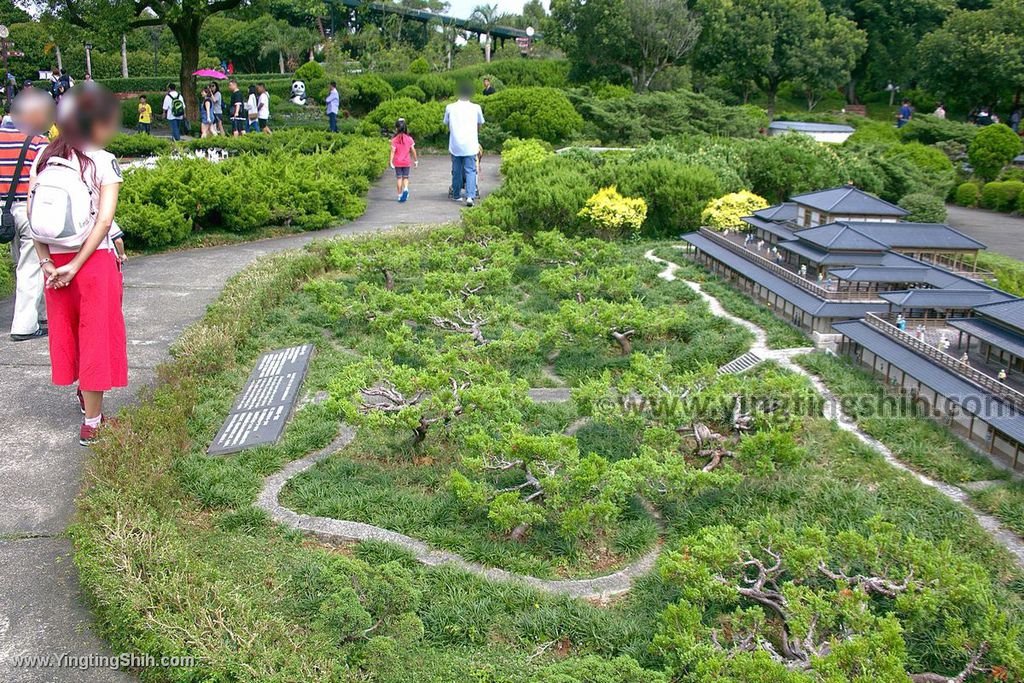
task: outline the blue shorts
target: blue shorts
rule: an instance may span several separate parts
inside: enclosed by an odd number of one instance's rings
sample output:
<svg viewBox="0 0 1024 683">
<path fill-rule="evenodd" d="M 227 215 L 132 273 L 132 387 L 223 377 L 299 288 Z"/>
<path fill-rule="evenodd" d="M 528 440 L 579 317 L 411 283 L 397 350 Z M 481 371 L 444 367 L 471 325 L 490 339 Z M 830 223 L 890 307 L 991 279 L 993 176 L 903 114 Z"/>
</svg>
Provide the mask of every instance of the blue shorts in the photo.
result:
<svg viewBox="0 0 1024 683">
<path fill-rule="evenodd" d="M 409 165 L 404 167 L 395 167 L 396 178 L 409 178 L 410 174 L 410 169 Z"/>
</svg>

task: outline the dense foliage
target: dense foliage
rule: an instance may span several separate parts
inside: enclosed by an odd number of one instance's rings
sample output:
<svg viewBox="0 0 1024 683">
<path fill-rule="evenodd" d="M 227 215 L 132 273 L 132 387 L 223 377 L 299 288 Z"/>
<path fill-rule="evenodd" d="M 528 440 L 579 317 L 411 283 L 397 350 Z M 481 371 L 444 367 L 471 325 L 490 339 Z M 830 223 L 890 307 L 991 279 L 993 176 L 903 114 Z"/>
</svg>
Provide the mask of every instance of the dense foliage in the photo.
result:
<svg viewBox="0 0 1024 683">
<path fill-rule="evenodd" d="M 387 151 L 383 142 L 367 139 L 335 140 L 330 148 L 296 155 L 285 147 L 269 148 L 270 136 L 248 136 L 239 140 L 238 146 L 266 152 L 258 155 L 246 154 L 217 163 L 202 159 L 161 160 L 154 169 L 132 169 L 127 171 L 117 216 L 129 244 L 148 248 L 165 247 L 180 242 L 194 232 L 214 229 L 235 232 L 249 232 L 266 227 L 281 226 L 307 230 L 325 228 L 341 219 L 354 219 L 366 209 L 362 196 L 386 165 Z M 283 146 L 296 140 L 287 136 L 275 137 Z"/>
</svg>

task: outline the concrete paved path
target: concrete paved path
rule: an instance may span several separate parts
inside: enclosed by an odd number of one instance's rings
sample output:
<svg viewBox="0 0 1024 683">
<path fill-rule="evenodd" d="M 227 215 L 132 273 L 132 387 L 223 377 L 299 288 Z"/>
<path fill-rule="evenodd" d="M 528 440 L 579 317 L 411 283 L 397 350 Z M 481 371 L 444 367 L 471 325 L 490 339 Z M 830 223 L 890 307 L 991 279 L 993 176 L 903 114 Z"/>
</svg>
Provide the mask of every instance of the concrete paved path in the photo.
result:
<svg viewBox="0 0 1024 683">
<path fill-rule="evenodd" d="M 987 245 L 989 251 L 1024 260 L 1024 217 L 1020 217 L 981 209 L 966 208 L 953 205 L 947 205 L 948 216 L 946 221 L 949 225 Z"/>
<path fill-rule="evenodd" d="M 80 414 L 73 390 L 51 386 L 46 341 L 11 343 L 8 337 L 13 301 L 0 300 L 0 396 L 4 397 L 0 434 L 0 682 L 73 681 L 86 683 L 131 680 L 127 675 L 103 668 L 82 669 L 40 666 L 13 668 L 14 656 L 110 655 L 106 646 L 91 630 L 91 615 L 81 601 L 68 541 L 63 534 L 72 518 L 87 451 L 76 444 Z M 440 223 L 458 219 L 461 205 L 446 198 L 450 167 L 447 157 L 427 156 L 413 173 L 411 201 L 399 205 L 395 200 L 393 174 L 387 171 L 369 192 L 367 213 L 355 221 L 335 229 L 250 243 L 140 257 L 126 264 L 125 310 L 129 342 L 130 388 L 109 394 L 108 414 L 134 399 L 139 389 L 153 380 L 153 369 L 167 358 L 167 349 L 185 327 L 200 317 L 229 277 L 260 256 L 305 245 L 311 240 L 334 235 L 384 230 L 401 225 Z M 499 183 L 498 159 L 488 158 L 483 165 L 481 190 L 485 193 Z"/>
</svg>

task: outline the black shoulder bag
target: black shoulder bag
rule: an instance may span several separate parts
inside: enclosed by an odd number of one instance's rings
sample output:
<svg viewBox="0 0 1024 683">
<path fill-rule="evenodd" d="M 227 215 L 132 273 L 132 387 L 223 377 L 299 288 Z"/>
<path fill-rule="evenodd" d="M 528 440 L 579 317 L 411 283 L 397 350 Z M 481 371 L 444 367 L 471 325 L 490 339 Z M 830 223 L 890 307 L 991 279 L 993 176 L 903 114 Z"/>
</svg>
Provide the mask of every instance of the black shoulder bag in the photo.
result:
<svg viewBox="0 0 1024 683">
<path fill-rule="evenodd" d="M 16 222 L 12 210 L 17 188 L 20 181 L 28 151 L 33 141 L 33 136 L 29 135 L 26 139 L 22 147 L 14 172 L 13 176 L 0 216 L 0 245 L 12 242 L 16 234 Z"/>
</svg>

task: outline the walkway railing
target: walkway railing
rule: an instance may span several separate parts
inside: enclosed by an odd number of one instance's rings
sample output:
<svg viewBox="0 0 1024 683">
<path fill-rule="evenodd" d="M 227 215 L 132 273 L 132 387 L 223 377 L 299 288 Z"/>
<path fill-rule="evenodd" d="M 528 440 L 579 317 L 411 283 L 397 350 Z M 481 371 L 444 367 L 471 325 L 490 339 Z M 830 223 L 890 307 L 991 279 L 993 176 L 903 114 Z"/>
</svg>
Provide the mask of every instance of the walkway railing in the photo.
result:
<svg viewBox="0 0 1024 683">
<path fill-rule="evenodd" d="M 861 302 L 881 303 L 882 299 L 868 292 L 844 291 L 835 291 L 822 286 L 730 240 L 722 234 L 710 229 L 701 227 L 697 233 L 790 283 L 819 298 L 830 301 Z"/>
<path fill-rule="evenodd" d="M 969 279 L 978 281 L 995 280 L 995 275 L 992 271 L 974 269 L 970 270 L 964 269 L 967 264 L 942 255 L 936 255 L 934 258 L 934 263 L 953 272 L 956 275 Z"/>
<path fill-rule="evenodd" d="M 923 341 L 872 313 L 866 313 L 864 320 L 870 326 L 907 347 L 934 361 L 986 390 L 994 396 L 1011 404 L 1018 409 L 1024 409 L 1024 394 L 1004 383 L 978 370 L 954 357 Z"/>
</svg>

